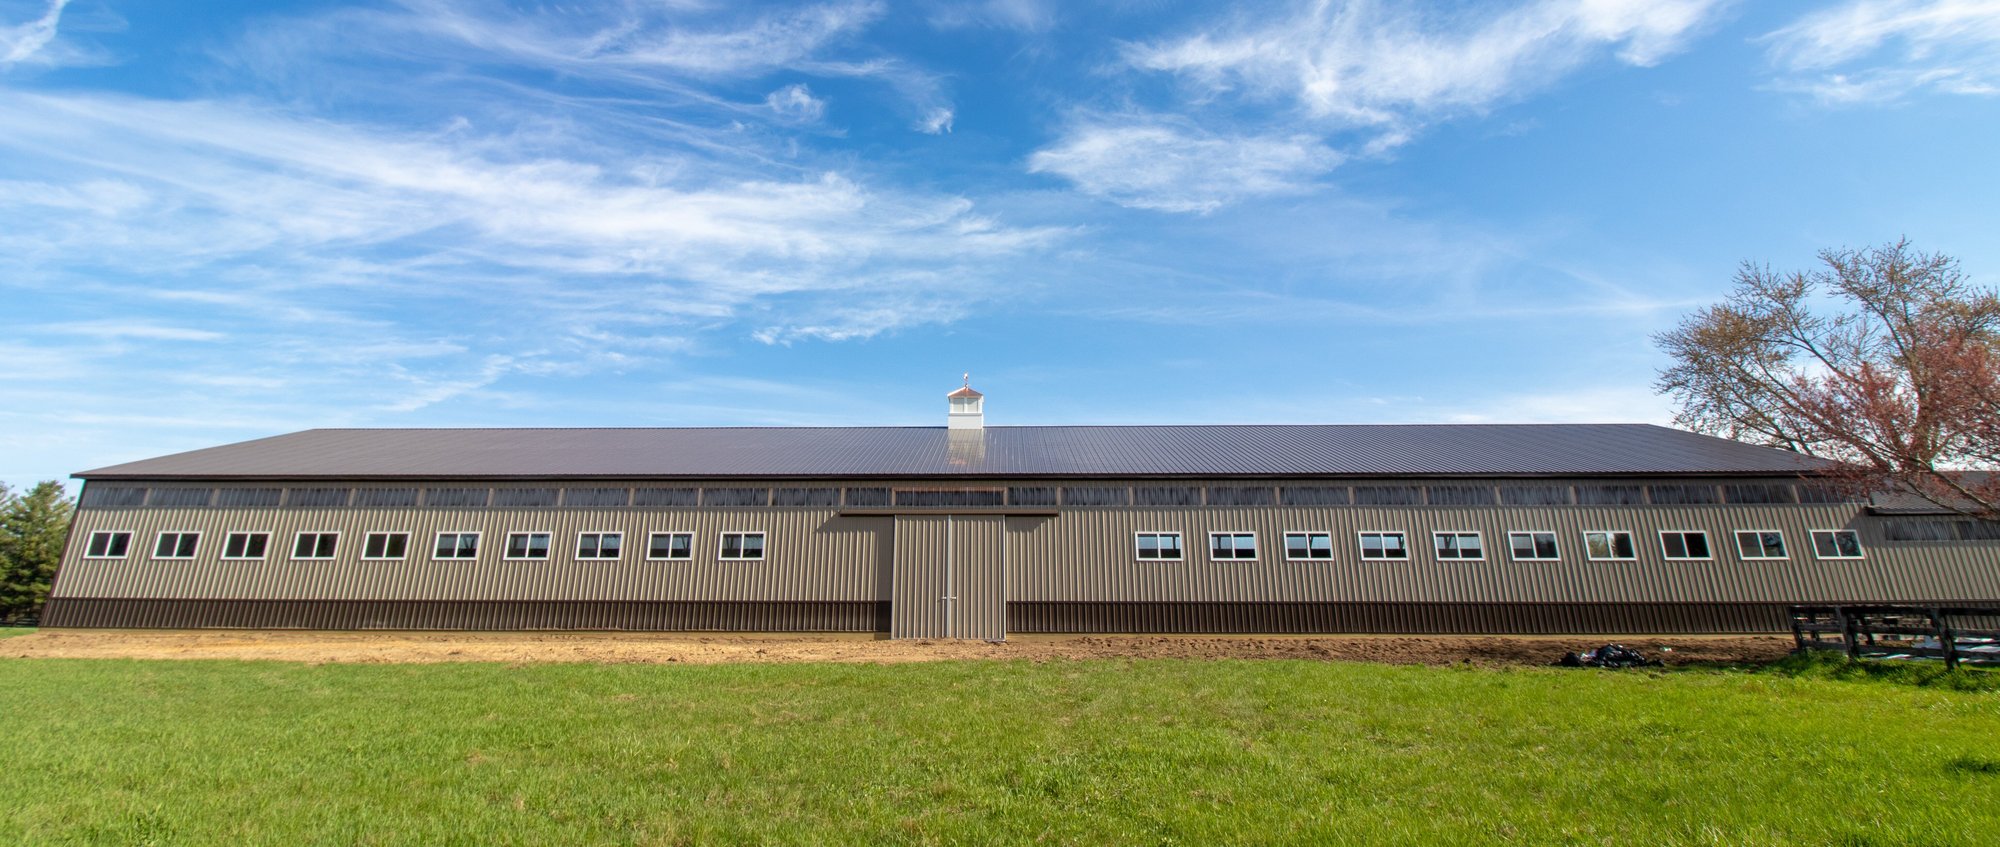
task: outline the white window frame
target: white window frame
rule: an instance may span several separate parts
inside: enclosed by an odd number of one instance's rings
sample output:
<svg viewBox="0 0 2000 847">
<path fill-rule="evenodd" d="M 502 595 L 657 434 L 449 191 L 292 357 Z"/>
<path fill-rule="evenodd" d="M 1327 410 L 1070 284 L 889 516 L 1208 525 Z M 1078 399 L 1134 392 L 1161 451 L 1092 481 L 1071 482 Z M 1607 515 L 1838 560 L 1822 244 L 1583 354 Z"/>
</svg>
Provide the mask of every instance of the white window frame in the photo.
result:
<svg viewBox="0 0 2000 847">
<path fill-rule="evenodd" d="M 1335 557 L 1333 546 L 1333 533 L 1329 531 L 1297 530 L 1288 530 L 1280 534 L 1285 560 L 1306 562 L 1325 561 L 1333 561 Z M 1304 536 L 1306 540 L 1306 548 L 1308 555 L 1303 557 L 1294 557 L 1289 540 L 1296 536 Z M 1325 538 L 1327 555 L 1323 557 L 1310 556 L 1312 549 L 1312 540 L 1315 536 Z"/>
<path fill-rule="evenodd" d="M 1483 533 L 1479 531 L 1461 530 L 1432 531 L 1433 541 L 1433 555 L 1439 562 L 1482 562 L 1486 560 Z M 1447 558 L 1438 554 L 1438 539 L 1445 536 L 1461 537 L 1470 535 L 1477 540 L 1480 555 L 1475 557 L 1467 557 L 1463 556 Z"/>
<path fill-rule="evenodd" d="M 695 547 L 694 541 L 697 534 L 691 531 L 676 530 L 649 532 L 647 538 L 646 561 L 692 561 Z M 688 538 L 687 555 L 683 556 L 653 556 L 653 540 L 660 536 L 672 536 L 683 535 Z"/>
<path fill-rule="evenodd" d="M 1712 561 L 1715 557 L 1712 537 L 1708 531 L 1696 529 L 1662 529 L 1658 534 L 1663 559 L 1670 561 Z M 1708 549 L 1708 555 L 1699 557 L 1689 555 L 1677 556 L 1671 555 L 1666 544 L 1666 539 L 1669 534 L 1677 534 L 1682 536 L 1683 549 L 1686 549 L 1686 535 L 1697 534 L 1703 536 L 1705 545 Z"/>
<path fill-rule="evenodd" d="M 291 559 L 297 561 L 325 561 L 337 558 L 341 543 L 341 533 L 337 531 L 316 531 L 308 530 L 295 533 L 291 550 Z M 325 556 L 312 555 L 304 556 L 298 555 L 300 539 L 308 535 L 315 536 L 315 542 L 319 536 L 331 535 L 334 539 L 334 552 Z"/>
<path fill-rule="evenodd" d="M 1628 530 L 1619 530 L 1599 529 L 1597 530 L 1582 530 L 1581 535 L 1582 545 L 1587 561 L 1636 561 L 1638 557 L 1638 547 L 1633 533 Z M 1595 534 L 1603 534 L 1610 536 L 1622 534 L 1628 537 L 1633 555 L 1628 557 L 1621 557 L 1613 555 L 1601 557 L 1592 554 L 1589 537 Z M 1615 553 L 1616 546 L 1607 537 L 1607 544 L 1608 552 Z"/>
<path fill-rule="evenodd" d="M 1511 530 L 1507 532 L 1509 555 L 1511 561 L 1527 562 L 1547 562 L 1560 561 L 1561 555 L 1559 533 L 1551 530 Z M 1517 555 L 1514 543 L 1514 536 L 1530 536 L 1531 548 L 1534 541 L 1533 536 L 1540 535 L 1547 535 L 1555 549 L 1555 555 L 1548 557 L 1533 556 L 1525 557 Z"/>
<path fill-rule="evenodd" d="M 1238 562 L 1257 561 L 1261 559 L 1261 544 L 1254 531 L 1242 530 L 1207 531 L 1209 561 L 1216 562 Z M 1236 552 L 1235 539 L 1241 536 L 1249 536 L 1251 545 L 1250 550 L 1251 555 L 1247 557 L 1235 556 L 1228 558 L 1216 558 L 1215 553 L 1215 547 L 1214 540 L 1219 536 L 1228 536 L 1232 538 L 1231 551 Z"/>
<path fill-rule="evenodd" d="M 1860 534 L 1857 530 L 1845 529 L 1809 529 L 1808 534 L 1810 547 L 1816 559 L 1825 560 L 1850 561 L 1866 559 L 1866 548 L 1861 542 Z M 1817 542 L 1817 536 L 1822 533 L 1835 534 L 1847 533 L 1854 536 L 1856 549 L 1860 550 L 1860 555 L 1850 556 L 1839 555 L 1835 556 L 1821 556 Z"/>
<path fill-rule="evenodd" d="M 764 561 L 768 554 L 768 535 L 766 531 L 760 530 L 733 530 L 719 532 L 717 553 L 719 561 Z M 758 556 L 752 557 L 739 555 L 732 557 L 726 555 L 726 537 L 732 535 L 748 536 L 753 535 L 758 536 L 760 540 Z M 739 549 L 743 545 L 739 541 Z"/>
<path fill-rule="evenodd" d="M 620 531 L 578 531 L 575 549 L 575 558 L 580 561 L 590 561 L 597 562 L 622 560 L 625 549 L 623 542 L 624 533 Z M 598 548 L 601 555 L 586 557 L 582 554 L 584 537 L 590 535 L 599 536 Z M 619 538 L 618 553 L 614 556 L 602 556 L 602 540 L 604 536 L 613 536 Z"/>
<path fill-rule="evenodd" d="M 96 560 L 121 560 L 129 558 L 136 534 L 133 530 L 104 530 L 93 531 L 87 539 L 82 558 Z M 119 555 L 92 555 L 88 552 L 98 536 L 115 536 L 121 534 L 126 536 L 125 554 Z M 106 550 L 110 550 L 111 546 L 107 538 Z"/>
<path fill-rule="evenodd" d="M 1362 530 L 1356 532 L 1357 550 L 1362 562 L 1405 562 L 1411 559 L 1408 532 L 1400 530 Z M 1365 537 L 1370 536 L 1400 536 L 1402 541 L 1401 546 L 1402 556 L 1369 556 L 1364 541 Z"/>
<path fill-rule="evenodd" d="M 430 548 L 431 561 L 462 561 L 477 560 L 480 556 L 483 543 L 483 533 L 475 531 L 441 531 L 434 534 L 433 543 Z M 471 556 L 462 556 L 455 554 L 460 545 L 454 544 L 454 554 L 450 556 L 438 556 L 438 543 L 446 535 L 454 536 L 456 542 L 462 536 L 471 536 L 474 540 L 474 548 Z"/>
<path fill-rule="evenodd" d="M 152 555 L 150 559 L 157 560 L 184 561 L 198 558 L 203 532 L 195 530 L 162 530 L 156 534 L 154 543 L 151 548 Z M 195 550 L 186 556 L 176 555 L 163 556 L 158 554 L 160 543 L 160 539 L 167 535 L 176 535 L 176 549 L 178 549 L 180 536 L 191 535 L 195 537 Z"/>
<path fill-rule="evenodd" d="M 523 531 L 508 531 L 505 536 L 502 551 L 502 561 L 548 561 L 552 559 L 555 548 L 553 542 L 553 532 L 545 530 L 527 530 Z M 537 556 L 530 555 L 516 556 L 512 554 L 512 539 L 517 536 L 534 536 L 536 535 L 547 536 L 547 542 L 544 546 L 543 555 Z"/>
<path fill-rule="evenodd" d="M 1736 552 L 1740 559 L 1752 561 L 1765 561 L 1786 560 L 1790 558 L 1790 549 L 1789 542 L 1785 539 L 1782 530 L 1774 529 L 1738 529 L 1733 531 L 1733 536 L 1736 541 Z M 1779 546 L 1782 551 L 1780 555 L 1764 555 L 1752 556 L 1744 554 L 1742 541 L 1743 535 L 1760 536 L 1758 540 L 1758 548 L 1763 549 L 1761 536 L 1765 534 L 1776 535 L 1779 541 Z"/>
<path fill-rule="evenodd" d="M 224 543 L 219 558 L 226 561 L 261 561 L 267 559 L 269 552 L 269 546 L 272 533 L 265 531 L 233 531 L 225 533 Z M 260 536 L 265 536 L 265 549 L 263 554 L 254 556 L 232 556 L 228 553 L 231 540 L 238 536 Z M 246 540 L 246 550 L 248 545 Z"/>
<path fill-rule="evenodd" d="M 365 561 L 402 561 L 407 559 L 413 538 L 413 534 L 407 531 L 382 531 L 365 533 L 360 558 Z M 372 556 L 368 555 L 369 542 L 376 537 L 386 537 L 400 535 L 404 537 L 404 556 Z M 384 551 L 389 547 L 385 540 Z M 433 545 L 433 554 L 436 549 Z"/>
<path fill-rule="evenodd" d="M 1133 555 L 1135 561 L 1144 562 L 1176 562 L 1185 561 L 1185 534 L 1180 531 L 1149 530 L 1133 532 Z M 1139 555 L 1140 548 L 1138 539 L 1142 536 L 1173 536 L 1176 542 L 1175 547 L 1177 555 L 1170 557 L 1162 556 L 1151 558 L 1144 558 Z"/>
</svg>

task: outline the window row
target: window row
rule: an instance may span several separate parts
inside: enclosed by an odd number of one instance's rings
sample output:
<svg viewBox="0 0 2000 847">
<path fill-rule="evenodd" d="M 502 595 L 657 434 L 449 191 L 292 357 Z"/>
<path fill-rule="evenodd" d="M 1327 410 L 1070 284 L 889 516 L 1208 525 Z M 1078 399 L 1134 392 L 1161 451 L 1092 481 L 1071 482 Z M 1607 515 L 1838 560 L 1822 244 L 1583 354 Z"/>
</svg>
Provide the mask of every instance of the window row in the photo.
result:
<svg viewBox="0 0 2000 847">
<path fill-rule="evenodd" d="M 1581 543 L 1586 559 L 1594 561 L 1636 560 L 1638 548 L 1632 532 L 1619 530 L 1581 532 Z M 1512 561 L 1556 561 L 1562 557 L 1556 533 L 1548 531 L 1508 531 L 1507 550 Z M 1360 560 L 1407 561 L 1411 556 L 1407 533 L 1400 531 L 1365 531 L 1355 534 Z M 1480 532 L 1432 532 L 1433 554 L 1440 561 L 1479 561 L 1487 558 L 1484 540 Z M 1753 560 L 1777 560 L 1790 558 L 1783 532 L 1775 530 L 1739 530 L 1734 533 L 1738 557 Z M 1714 558 L 1707 531 L 1672 530 L 1659 533 L 1662 557 L 1669 560 L 1710 560 Z M 1283 557 L 1289 561 L 1331 560 L 1335 558 L 1332 532 L 1296 531 L 1283 533 Z M 1258 558 L 1258 538 L 1255 532 L 1222 531 L 1208 533 L 1210 561 L 1254 560 Z M 1864 554 L 1856 530 L 1810 530 L 1814 557 L 1821 559 L 1860 559 Z M 1135 557 L 1140 560 L 1175 561 L 1184 560 L 1182 532 L 1135 532 Z"/>
<path fill-rule="evenodd" d="M 765 533 L 760 531 L 720 532 L 716 557 L 723 560 L 762 560 L 765 556 Z M 574 557 L 579 560 L 618 560 L 624 555 L 623 532 L 584 532 L 577 535 Z M 502 558 L 512 560 L 549 560 L 554 536 L 548 532 L 507 532 Z M 658 532 L 647 535 L 646 560 L 688 560 L 694 557 L 694 534 L 690 532 Z M 377 532 L 364 535 L 361 558 L 365 560 L 402 560 L 409 557 L 411 532 Z M 261 560 L 267 558 L 272 534 L 267 532 L 231 532 L 224 535 L 221 558 L 227 560 Z M 290 559 L 299 560 L 323 560 L 335 558 L 340 548 L 340 534 L 333 532 L 299 532 L 294 536 Z M 202 532 L 168 531 L 156 535 L 151 558 L 168 560 L 196 558 L 201 547 Z M 478 558 L 481 547 L 481 532 L 445 532 L 436 534 L 431 558 L 441 560 Z M 125 559 L 131 551 L 133 533 L 128 531 L 93 531 L 86 544 L 85 559 Z"/>
</svg>

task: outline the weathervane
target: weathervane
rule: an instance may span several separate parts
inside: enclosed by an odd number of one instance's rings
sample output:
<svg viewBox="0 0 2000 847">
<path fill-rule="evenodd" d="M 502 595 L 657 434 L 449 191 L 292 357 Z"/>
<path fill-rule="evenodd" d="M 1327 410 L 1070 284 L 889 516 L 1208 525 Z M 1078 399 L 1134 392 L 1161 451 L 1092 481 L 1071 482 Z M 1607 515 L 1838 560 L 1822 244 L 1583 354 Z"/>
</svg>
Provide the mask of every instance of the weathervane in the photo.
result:
<svg viewBox="0 0 2000 847">
<path fill-rule="evenodd" d="M 969 387 L 969 382 L 970 376 L 969 371 L 964 373 L 964 387 Z"/>
</svg>

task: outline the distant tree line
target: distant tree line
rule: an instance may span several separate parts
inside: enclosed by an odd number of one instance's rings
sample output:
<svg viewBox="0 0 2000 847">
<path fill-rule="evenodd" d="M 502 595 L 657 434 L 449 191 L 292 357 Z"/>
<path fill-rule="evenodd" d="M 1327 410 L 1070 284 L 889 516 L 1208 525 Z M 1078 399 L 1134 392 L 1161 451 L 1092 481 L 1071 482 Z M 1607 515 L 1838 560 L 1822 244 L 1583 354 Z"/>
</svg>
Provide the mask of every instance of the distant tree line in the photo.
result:
<svg viewBox="0 0 2000 847">
<path fill-rule="evenodd" d="M 0 622 L 15 622 L 40 616 L 61 558 L 74 504 L 58 481 L 39 482 L 24 493 L 17 494 L 0 484 Z"/>
</svg>

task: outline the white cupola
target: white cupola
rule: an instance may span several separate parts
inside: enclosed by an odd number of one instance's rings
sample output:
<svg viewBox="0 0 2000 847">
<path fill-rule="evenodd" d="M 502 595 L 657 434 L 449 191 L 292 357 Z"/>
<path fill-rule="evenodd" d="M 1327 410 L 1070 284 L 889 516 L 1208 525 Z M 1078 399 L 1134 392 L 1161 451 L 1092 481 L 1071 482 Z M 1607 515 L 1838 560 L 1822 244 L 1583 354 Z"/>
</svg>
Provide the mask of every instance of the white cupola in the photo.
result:
<svg viewBox="0 0 2000 847">
<path fill-rule="evenodd" d="M 963 387 L 948 394 L 948 430 L 983 430 L 983 395 L 969 386 L 969 373 L 966 373 Z"/>
</svg>

